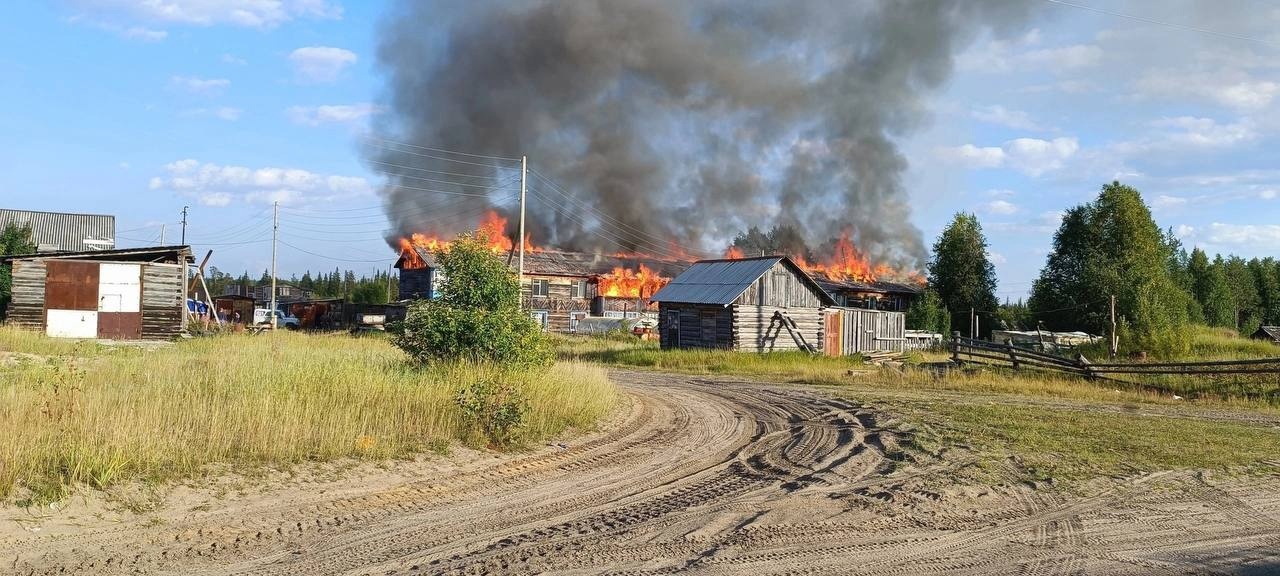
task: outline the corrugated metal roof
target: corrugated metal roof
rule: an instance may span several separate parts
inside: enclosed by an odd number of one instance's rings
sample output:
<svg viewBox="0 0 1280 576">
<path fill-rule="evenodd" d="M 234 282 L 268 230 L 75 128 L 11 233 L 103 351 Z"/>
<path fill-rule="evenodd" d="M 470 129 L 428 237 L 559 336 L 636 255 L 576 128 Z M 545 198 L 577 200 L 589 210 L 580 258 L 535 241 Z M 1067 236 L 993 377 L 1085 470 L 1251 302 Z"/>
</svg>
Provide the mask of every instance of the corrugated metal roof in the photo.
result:
<svg viewBox="0 0 1280 576">
<path fill-rule="evenodd" d="M 780 261 L 785 261 L 792 270 L 819 292 L 828 304 L 832 298 L 800 269 L 783 256 L 770 256 L 765 257 L 727 260 L 708 260 L 696 262 L 653 296 L 652 301 L 726 305 L 732 303 L 753 283 Z"/>
<path fill-rule="evenodd" d="M 0 209 L 0 229 L 9 224 L 21 226 L 30 226 L 33 240 L 39 252 L 72 252 L 111 249 L 115 248 L 115 217 L 111 215 L 76 214 Z"/>
</svg>

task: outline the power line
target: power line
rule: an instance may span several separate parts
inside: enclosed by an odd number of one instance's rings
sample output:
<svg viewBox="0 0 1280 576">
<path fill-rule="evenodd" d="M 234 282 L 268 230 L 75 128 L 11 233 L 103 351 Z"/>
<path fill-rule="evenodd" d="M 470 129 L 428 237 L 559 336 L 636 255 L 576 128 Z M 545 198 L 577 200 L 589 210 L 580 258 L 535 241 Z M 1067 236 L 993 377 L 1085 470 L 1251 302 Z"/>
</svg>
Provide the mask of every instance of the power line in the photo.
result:
<svg viewBox="0 0 1280 576">
<path fill-rule="evenodd" d="M 446 157 L 408 150 L 399 150 L 388 148 L 387 149 L 397 153 L 410 155 L 469 165 L 482 166 L 492 168 L 506 168 L 511 169 L 513 167 L 481 162 L 475 162 Z"/>
<path fill-rule="evenodd" d="M 300 252 L 334 261 L 356 263 L 385 263 L 388 259 L 367 260 L 349 259 L 339 258 L 313 252 L 300 248 L 280 239 L 279 243 Z"/>
<path fill-rule="evenodd" d="M 1268 40 L 1188 25 L 1171 22 L 1130 14 L 1100 8 L 1063 0 L 1044 0 L 1050 3 L 1141 22 L 1187 31 L 1197 32 L 1220 37 L 1247 41 L 1261 44 L 1272 47 L 1280 47 L 1280 44 Z"/>
<path fill-rule="evenodd" d="M 431 173 L 445 175 L 473 178 L 480 178 L 494 180 L 500 179 L 496 176 L 462 173 L 429 169 L 420 167 L 396 164 L 379 160 L 369 160 L 373 163 L 392 167 Z"/>
<path fill-rule="evenodd" d="M 473 157 L 517 162 L 521 160 L 520 158 L 515 158 L 471 153 L 413 144 L 380 138 L 367 136 L 368 140 L 431 151 Z"/>
<path fill-rule="evenodd" d="M 408 178 L 428 182 L 458 186 L 484 188 L 492 186 L 492 184 L 486 184 L 464 183 L 447 180 L 440 180 L 405 174 L 396 174 L 395 176 L 399 178 Z M 411 169 L 412 167 L 386 163 L 382 164 Z M 496 180 L 497 176 L 492 178 Z M 380 163 L 376 161 L 374 163 Z"/>
</svg>

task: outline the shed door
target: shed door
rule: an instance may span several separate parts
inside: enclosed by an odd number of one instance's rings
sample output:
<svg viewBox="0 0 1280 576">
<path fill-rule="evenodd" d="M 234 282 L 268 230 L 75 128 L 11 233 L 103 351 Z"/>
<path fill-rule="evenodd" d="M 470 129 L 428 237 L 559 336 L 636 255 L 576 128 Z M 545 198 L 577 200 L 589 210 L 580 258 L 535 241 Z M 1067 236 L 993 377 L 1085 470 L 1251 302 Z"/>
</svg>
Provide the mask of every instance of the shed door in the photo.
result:
<svg viewBox="0 0 1280 576">
<path fill-rule="evenodd" d="M 719 343 L 717 338 L 718 334 L 717 312 L 713 311 L 702 311 L 700 317 L 701 338 L 700 345 L 710 347 L 717 347 Z"/>
<path fill-rule="evenodd" d="M 667 311 L 666 320 L 666 329 L 669 346 L 677 347 L 681 346 L 680 336 L 679 317 L 678 311 Z"/>
<path fill-rule="evenodd" d="M 825 348 L 825 354 L 833 356 L 838 356 L 843 354 L 842 345 L 843 340 L 842 335 L 843 320 L 841 312 L 837 310 L 827 310 L 825 313 L 825 328 L 824 332 Z"/>
</svg>

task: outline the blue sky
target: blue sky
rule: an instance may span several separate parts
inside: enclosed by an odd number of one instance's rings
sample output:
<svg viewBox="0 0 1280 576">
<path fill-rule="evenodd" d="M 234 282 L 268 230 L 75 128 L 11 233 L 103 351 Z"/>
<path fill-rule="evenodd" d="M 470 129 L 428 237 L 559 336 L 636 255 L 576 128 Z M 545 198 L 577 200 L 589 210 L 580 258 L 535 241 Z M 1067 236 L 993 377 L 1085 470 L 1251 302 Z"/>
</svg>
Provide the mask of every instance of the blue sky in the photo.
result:
<svg viewBox="0 0 1280 576">
<path fill-rule="evenodd" d="M 283 275 L 337 267 L 368 271 L 390 264 L 378 191 L 380 178 L 362 162 L 357 146 L 371 119 L 383 111 L 376 63 L 377 28 L 390 9 L 384 2 L 339 2 L 331 0 L 77 0 L 14 3 L 0 25 L 0 71 L 7 89 L 0 93 L 0 141 L 6 160 L 0 174 L 0 205 L 16 208 L 117 214 L 120 246 L 153 244 L 166 224 L 166 241 L 177 241 L 181 207 L 190 205 L 188 239 L 200 251 L 214 249 L 214 264 L 225 271 L 259 274 L 270 263 L 270 202 L 283 201 L 280 267 Z M 931 121 L 898 142 L 910 165 L 906 180 L 915 208 L 913 218 L 929 245 L 955 211 L 976 211 L 988 234 L 1004 297 L 1021 298 L 1043 264 L 1061 209 L 1089 200 L 1102 183 L 1117 179 L 1141 189 L 1162 227 L 1173 227 L 1185 243 L 1252 257 L 1280 254 L 1280 163 L 1275 152 L 1280 126 L 1280 6 L 1259 0 L 1154 2 L 1078 0 L 1068 4 L 1044 2 L 1023 29 L 977 39 L 956 57 L 954 76 L 943 90 L 930 96 Z"/>
</svg>

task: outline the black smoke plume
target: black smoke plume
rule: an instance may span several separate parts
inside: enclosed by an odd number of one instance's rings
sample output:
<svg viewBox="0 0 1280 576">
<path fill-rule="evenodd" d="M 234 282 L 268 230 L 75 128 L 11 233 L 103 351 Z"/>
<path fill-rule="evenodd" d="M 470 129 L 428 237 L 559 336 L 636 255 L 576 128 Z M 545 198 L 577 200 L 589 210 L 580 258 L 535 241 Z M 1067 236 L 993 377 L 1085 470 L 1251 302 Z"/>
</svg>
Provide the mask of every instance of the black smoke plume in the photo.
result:
<svg viewBox="0 0 1280 576">
<path fill-rule="evenodd" d="M 454 2 L 406 1 L 394 8 L 382 28 L 377 62 L 387 78 L 387 113 L 374 129 L 378 139 L 367 151 L 371 164 L 389 177 L 385 197 L 393 238 L 411 232 L 454 233 L 474 226 L 477 213 L 492 202 L 510 216 L 512 184 L 502 188 L 504 200 L 445 194 L 485 192 L 477 183 L 504 183 L 514 172 L 487 168 L 488 159 L 447 154 L 418 146 L 511 157 L 528 156 L 532 168 L 564 189 L 570 200 L 540 178 L 530 176 L 529 227 L 534 243 L 567 249 L 669 253 L 681 248 L 716 256 L 735 235 L 751 227 L 795 227 L 813 247 L 845 232 L 875 261 L 916 269 L 926 255 L 920 232 L 911 222 L 909 198 L 900 181 L 907 164 L 895 142 L 929 118 L 922 99 L 950 77 L 954 54 L 985 30 L 998 32 L 1022 22 L 1028 3 L 1021 0 L 648 1 L 644 0 L 474 1 Z M 445 172 L 482 174 L 498 180 L 450 175 Z M 439 155 L 476 164 L 440 161 Z"/>
</svg>

